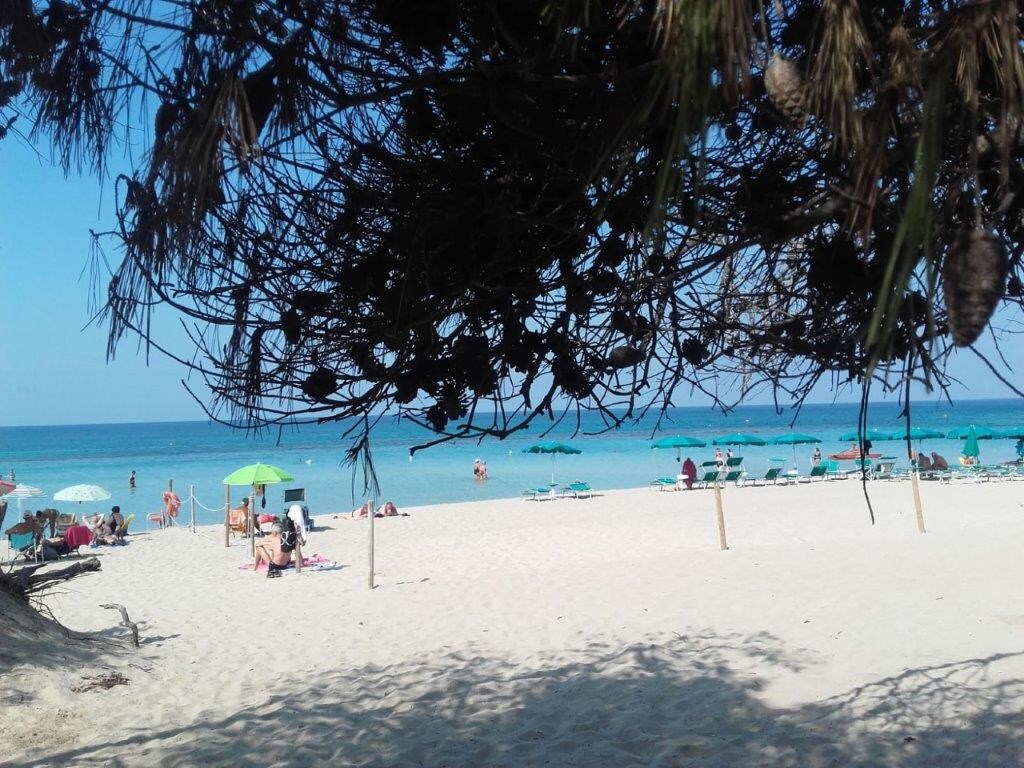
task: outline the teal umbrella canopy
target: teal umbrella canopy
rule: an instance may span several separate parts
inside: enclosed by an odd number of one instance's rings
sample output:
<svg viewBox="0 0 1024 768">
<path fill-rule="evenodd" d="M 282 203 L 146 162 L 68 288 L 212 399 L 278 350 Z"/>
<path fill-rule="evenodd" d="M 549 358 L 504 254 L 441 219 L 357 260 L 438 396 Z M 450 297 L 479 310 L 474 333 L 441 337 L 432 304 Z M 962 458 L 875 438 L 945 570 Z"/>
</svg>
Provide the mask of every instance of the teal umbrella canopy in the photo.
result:
<svg viewBox="0 0 1024 768">
<path fill-rule="evenodd" d="M 999 430 L 999 435 L 996 439 L 1013 439 L 1015 440 L 1024 439 L 1024 425 L 1007 429 Z"/>
<path fill-rule="evenodd" d="M 242 486 L 274 484 L 294 480 L 293 476 L 287 472 L 271 465 L 257 463 L 240 468 L 232 473 L 223 480 L 223 485 Z"/>
<path fill-rule="evenodd" d="M 723 435 L 715 438 L 712 442 L 713 445 L 718 446 L 724 445 L 731 446 L 749 445 L 760 446 L 767 445 L 767 441 L 760 437 L 753 435 L 741 433 L 733 433 L 731 434 Z"/>
<path fill-rule="evenodd" d="M 792 432 L 770 438 L 769 443 L 777 445 L 792 445 L 818 443 L 822 442 L 822 439 L 803 433 Z"/>
<path fill-rule="evenodd" d="M 877 441 L 884 441 L 896 439 L 901 439 L 901 434 L 877 428 L 872 428 L 867 430 L 864 436 L 866 440 Z M 850 430 L 840 435 L 838 439 L 841 441 L 854 441 L 859 442 L 860 438 L 860 433 L 856 430 Z"/>
<path fill-rule="evenodd" d="M 904 440 L 908 439 L 913 440 L 936 439 L 945 437 L 945 433 L 940 431 L 921 427 L 913 427 L 908 431 L 901 431 L 895 434 L 895 439 Z"/>
<path fill-rule="evenodd" d="M 968 457 L 977 457 L 981 454 L 978 442 L 978 438 L 975 427 L 972 425 L 967 428 L 966 440 L 962 451 L 962 455 Z"/>
<path fill-rule="evenodd" d="M 582 451 L 570 445 L 553 441 L 535 444 L 523 450 L 524 453 L 561 454 L 580 454 Z"/>
<path fill-rule="evenodd" d="M 967 425 L 954 428 L 946 433 L 946 437 L 950 439 L 968 439 L 972 432 L 976 440 L 985 439 L 997 439 L 1004 435 L 998 431 L 984 426 L 972 425 Z"/>
<path fill-rule="evenodd" d="M 535 444 L 527 448 L 523 449 L 522 453 L 545 454 L 550 454 L 552 459 L 551 470 L 551 485 L 555 486 L 555 456 L 558 454 L 579 454 L 583 451 L 567 444 L 553 441 Z"/>
<path fill-rule="evenodd" d="M 666 448 L 681 448 L 702 447 L 706 447 L 706 442 L 699 439 L 686 436 L 672 436 L 662 438 L 653 443 L 651 449 Z"/>
</svg>

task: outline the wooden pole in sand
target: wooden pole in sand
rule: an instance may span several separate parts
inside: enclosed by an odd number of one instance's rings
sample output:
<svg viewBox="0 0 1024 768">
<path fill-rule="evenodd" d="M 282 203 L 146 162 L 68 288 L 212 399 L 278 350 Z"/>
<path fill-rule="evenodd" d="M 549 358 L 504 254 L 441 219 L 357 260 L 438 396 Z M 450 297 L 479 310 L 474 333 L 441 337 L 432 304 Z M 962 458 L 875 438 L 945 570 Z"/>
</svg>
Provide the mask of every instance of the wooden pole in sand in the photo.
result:
<svg viewBox="0 0 1024 768">
<path fill-rule="evenodd" d="M 375 513 L 374 506 L 375 502 L 372 498 L 367 501 L 369 525 L 368 560 L 369 569 L 368 578 L 368 589 L 374 589 L 374 569 L 375 565 L 374 560 L 374 527 Z"/>
<path fill-rule="evenodd" d="M 728 549 L 722 500 L 721 495 L 721 489 L 718 481 L 716 478 L 714 486 L 716 512 L 720 547 L 722 551 Z"/>
<path fill-rule="evenodd" d="M 918 473 L 915 468 L 911 473 L 911 477 L 916 518 L 918 533 L 926 533 L 923 515 L 923 511 L 920 493 Z"/>
<path fill-rule="evenodd" d="M 167 527 L 171 527 L 173 524 L 173 519 L 169 513 L 169 509 L 165 504 L 165 508 L 162 513 L 162 516 L 166 517 L 166 523 Z M 173 479 L 168 479 L 168 492 L 173 493 Z"/>
<path fill-rule="evenodd" d="M 190 485 L 189 497 L 190 515 L 190 521 L 189 525 L 191 533 L 195 533 L 195 502 L 194 485 Z"/>
<path fill-rule="evenodd" d="M 249 519 L 246 523 L 250 530 L 250 553 L 253 558 L 255 558 L 255 535 L 256 531 L 255 516 L 255 492 L 253 491 L 249 497 Z"/>
<path fill-rule="evenodd" d="M 229 520 L 230 516 L 230 495 L 231 493 L 229 485 L 225 485 L 225 507 L 224 530 L 225 537 L 224 541 L 226 547 L 230 546 L 230 524 Z"/>
</svg>

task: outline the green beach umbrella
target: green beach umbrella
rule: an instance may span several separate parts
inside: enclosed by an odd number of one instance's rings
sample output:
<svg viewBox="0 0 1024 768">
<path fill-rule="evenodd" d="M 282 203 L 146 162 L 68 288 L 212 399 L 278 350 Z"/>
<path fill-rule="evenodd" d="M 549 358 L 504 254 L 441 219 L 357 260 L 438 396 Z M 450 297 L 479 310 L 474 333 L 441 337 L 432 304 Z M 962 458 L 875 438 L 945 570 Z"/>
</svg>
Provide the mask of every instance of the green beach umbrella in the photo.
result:
<svg viewBox="0 0 1024 768">
<path fill-rule="evenodd" d="M 706 447 L 706 442 L 699 439 L 686 436 L 677 436 L 662 437 L 651 445 L 651 449 L 668 448 L 675 448 L 677 461 L 681 460 L 681 448 L 687 448 Z"/>
<path fill-rule="evenodd" d="M 568 444 L 551 441 L 549 442 L 538 443 L 523 449 L 522 453 L 545 454 L 551 454 L 552 458 L 551 485 L 555 485 L 555 456 L 558 454 L 580 454 L 582 451 Z"/>
<path fill-rule="evenodd" d="M 819 438 L 803 433 L 792 432 L 773 437 L 769 439 L 769 443 L 775 445 L 791 445 L 793 448 L 793 461 L 794 469 L 796 466 L 796 446 L 802 444 L 811 444 L 823 442 Z"/>
<path fill-rule="evenodd" d="M 967 428 L 966 440 L 962 451 L 962 455 L 968 457 L 977 457 L 980 455 L 980 451 L 975 427 L 972 425 Z"/>
<path fill-rule="evenodd" d="M 284 470 L 268 464 L 257 463 L 248 465 L 236 470 L 223 479 L 223 484 L 235 486 L 258 485 L 265 485 L 295 480 L 293 476 Z"/>
<path fill-rule="evenodd" d="M 976 440 L 987 439 L 997 439 L 1003 436 L 999 431 L 984 426 L 972 425 L 962 426 L 952 429 L 946 433 L 946 437 L 950 439 L 968 439 L 972 434 Z"/>
<path fill-rule="evenodd" d="M 767 441 L 760 437 L 754 435 L 741 433 L 733 433 L 714 438 L 712 444 L 716 446 L 726 445 L 729 446 L 738 446 L 747 445 L 762 446 L 767 445 Z"/>
</svg>

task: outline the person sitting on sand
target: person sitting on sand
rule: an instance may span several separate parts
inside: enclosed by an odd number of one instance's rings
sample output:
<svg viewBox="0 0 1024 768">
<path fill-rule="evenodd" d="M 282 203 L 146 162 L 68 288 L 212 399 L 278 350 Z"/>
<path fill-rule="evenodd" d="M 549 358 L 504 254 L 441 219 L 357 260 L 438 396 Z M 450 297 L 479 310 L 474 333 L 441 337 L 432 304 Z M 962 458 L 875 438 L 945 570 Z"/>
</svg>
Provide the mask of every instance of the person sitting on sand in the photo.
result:
<svg viewBox="0 0 1024 768">
<path fill-rule="evenodd" d="M 399 516 L 399 512 L 393 502 L 389 500 L 382 504 L 377 513 L 377 517 Z"/>
<path fill-rule="evenodd" d="M 257 572 L 262 563 L 267 563 L 267 578 L 279 577 L 289 564 L 291 560 L 291 551 L 285 552 L 282 548 L 282 526 L 276 522 L 271 528 L 271 532 L 265 541 L 256 547 L 256 555 L 253 572 Z"/>
</svg>

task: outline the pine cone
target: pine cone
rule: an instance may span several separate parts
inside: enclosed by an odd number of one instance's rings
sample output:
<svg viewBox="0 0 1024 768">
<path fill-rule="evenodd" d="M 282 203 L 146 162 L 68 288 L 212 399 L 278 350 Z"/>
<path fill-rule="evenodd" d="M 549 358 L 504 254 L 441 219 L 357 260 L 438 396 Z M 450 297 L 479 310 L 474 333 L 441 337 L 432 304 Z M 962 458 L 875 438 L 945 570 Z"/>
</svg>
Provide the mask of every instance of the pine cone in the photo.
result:
<svg viewBox="0 0 1024 768">
<path fill-rule="evenodd" d="M 961 230 L 947 252 L 942 268 L 943 286 L 948 323 L 955 345 L 960 347 L 969 346 L 977 339 L 986 326 L 1004 292 L 1008 270 L 1008 261 L 1006 251 L 1002 243 L 985 229 Z"/>
<path fill-rule="evenodd" d="M 791 122 L 801 127 L 805 124 L 808 116 L 809 98 L 807 85 L 795 64 L 776 53 L 765 71 L 764 80 L 766 91 L 773 105 Z"/>
</svg>

